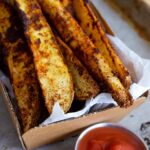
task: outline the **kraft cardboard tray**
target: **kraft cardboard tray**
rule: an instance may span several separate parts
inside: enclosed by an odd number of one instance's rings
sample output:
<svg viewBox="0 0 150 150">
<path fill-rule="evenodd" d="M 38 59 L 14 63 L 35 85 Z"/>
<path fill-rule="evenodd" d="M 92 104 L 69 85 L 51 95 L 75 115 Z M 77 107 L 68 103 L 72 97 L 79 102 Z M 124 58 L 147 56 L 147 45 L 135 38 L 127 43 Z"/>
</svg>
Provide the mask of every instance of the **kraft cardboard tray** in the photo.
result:
<svg viewBox="0 0 150 150">
<path fill-rule="evenodd" d="M 13 102 L 10 98 L 7 92 L 5 87 L 0 80 L 0 91 L 3 97 L 3 99 L 7 107 L 18 135 L 22 145 L 24 149 L 31 149 L 36 148 L 43 145 L 51 143 L 72 135 L 76 132 L 77 132 L 93 124 L 101 122 L 114 122 L 118 121 L 128 114 L 131 111 L 140 105 L 145 101 L 146 97 L 142 97 L 136 100 L 133 105 L 128 108 L 124 108 L 116 107 L 104 110 L 99 112 L 93 113 L 76 118 L 58 122 L 50 124 L 46 126 L 42 127 L 35 127 L 23 134 L 21 132 L 21 128 L 18 120 Z M 100 20 L 107 33 L 114 35 L 114 34 L 102 16 L 97 11 L 91 3 L 89 3 L 95 13 Z"/>
</svg>

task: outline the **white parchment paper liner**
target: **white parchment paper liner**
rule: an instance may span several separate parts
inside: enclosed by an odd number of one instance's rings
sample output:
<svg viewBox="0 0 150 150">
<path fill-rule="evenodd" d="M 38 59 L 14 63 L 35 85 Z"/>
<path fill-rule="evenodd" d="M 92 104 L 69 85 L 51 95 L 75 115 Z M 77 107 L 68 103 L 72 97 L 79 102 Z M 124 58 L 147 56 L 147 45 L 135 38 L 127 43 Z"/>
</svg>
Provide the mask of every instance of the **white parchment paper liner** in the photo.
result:
<svg viewBox="0 0 150 150">
<path fill-rule="evenodd" d="M 150 60 L 146 59 L 144 59 L 139 56 L 134 52 L 128 48 L 125 44 L 116 37 L 115 37 L 108 35 L 108 37 L 110 40 L 113 46 L 116 50 L 119 56 L 125 65 L 128 69 L 130 74 L 131 75 L 134 82 L 131 86 L 130 88 L 130 92 L 133 97 L 133 99 L 137 99 L 147 91 L 150 89 Z M 76 112 L 64 114 L 64 113 L 60 106 L 59 107 L 59 102 L 55 103 L 52 114 L 39 126 L 41 126 L 60 121 L 72 118 L 75 118 L 86 114 L 90 112 L 103 110 L 103 109 L 108 107 L 111 106 L 117 106 L 117 104 L 113 99 L 109 93 L 101 93 L 96 97 L 86 101 L 85 107 L 81 110 Z M 9 96 L 10 94 L 11 98 L 14 98 L 13 91 L 12 93 L 12 88 L 8 79 L 8 77 L 7 79 L 1 71 L 0 72 L 0 78 L 5 86 L 6 86 L 9 92 Z"/>
</svg>

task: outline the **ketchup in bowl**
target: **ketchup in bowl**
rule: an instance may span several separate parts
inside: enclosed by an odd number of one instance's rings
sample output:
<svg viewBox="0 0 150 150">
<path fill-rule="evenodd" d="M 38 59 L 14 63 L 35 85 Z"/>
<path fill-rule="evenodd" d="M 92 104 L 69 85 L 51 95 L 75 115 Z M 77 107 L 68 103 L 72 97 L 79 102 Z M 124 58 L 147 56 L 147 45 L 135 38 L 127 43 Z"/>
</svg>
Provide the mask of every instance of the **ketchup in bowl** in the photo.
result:
<svg viewBox="0 0 150 150">
<path fill-rule="evenodd" d="M 140 138 L 139 138 L 134 134 L 130 131 L 122 127 L 112 124 L 98 124 L 100 125 L 96 125 L 89 128 L 82 133 L 78 139 L 76 145 L 75 150 L 146 150 L 146 148 L 144 144 L 141 140 Z"/>
</svg>

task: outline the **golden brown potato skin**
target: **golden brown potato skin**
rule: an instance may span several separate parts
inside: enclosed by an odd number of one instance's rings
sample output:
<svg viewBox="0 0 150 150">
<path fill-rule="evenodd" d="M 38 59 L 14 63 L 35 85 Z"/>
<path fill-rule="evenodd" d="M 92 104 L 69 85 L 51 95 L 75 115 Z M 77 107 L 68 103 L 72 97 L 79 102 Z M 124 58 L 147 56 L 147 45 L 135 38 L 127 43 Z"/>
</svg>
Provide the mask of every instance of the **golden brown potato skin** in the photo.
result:
<svg viewBox="0 0 150 150">
<path fill-rule="evenodd" d="M 25 132 L 31 128 L 37 125 L 39 120 L 41 108 L 40 110 L 40 96 L 38 80 L 37 80 L 34 66 L 31 53 L 30 54 L 29 48 L 25 45 L 28 45 L 24 41 L 22 32 L 21 32 L 16 23 L 15 20 L 19 20 L 18 19 L 11 8 L 6 4 L 0 1 L 0 42 L 2 45 L 3 49 L 0 49 L 3 55 L 6 65 L 8 68 L 11 79 L 11 81 L 16 99 L 16 100 L 18 107 L 19 115 L 23 129 L 23 132 Z"/>
<path fill-rule="evenodd" d="M 117 55 L 114 48 L 113 48 L 106 35 L 99 21 L 94 14 L 89 4 L 83 0 L 73 0 L 73 6 L 75 14 L 76 17 L 79 23 L 82 28 L 90 38 L 93 42 L 96 47 L 97 47 L 108 62 L 113 71 L 119 78 L 124 86 L 125 86 L 128 90 L 132 82 L 131 80 L 131 76 L 130 76 L 128 71 L 121 61 L 119 57 Z"/>
<path fill-rule="evenodd" d="M 57 36 L 55 36 L 62 52 L 67 65 L 70 72 L 72 76 L 74 84 L 75 95 L 75 99 L 78 100 L 86 100 L 96 96 L 100 91 L 100 89 L 98 85 L 94 80 L 89 74 L 87 70 L 77 58 L 73 53 L 71 49 Z"/>
<path fill-rule="evenodd" d="M 74 13 L 72 5 L 72 0 L 61 0 L 62 5 L 64 6 L 67 11 L 69 11 L 73 16 L 74 14 Z"/>
<path fill-rule="evenodd" d="M 64 7 L 68 7 L 72 2 L 72 0 L 61 0 L 61 2 Z"/>
<path fill-rule="evenodd" d="M 78 24 L 70 14 L 71 13 L 67 12 L 59 0 L 39 0 L 40 5 L 41 5 L 44 12 L 46 13 L 56 29 L 62 38 L 72 49 L 75 54 L 82 62 L 93 75 L 94 77 L 102 83 L 106 85 L 109 90 L 114 98 L 122 108 L 128 106 L 132 104 L 132 99 L 128 91 L 124 87 L 118 78 L 112 73 L 112 69 L 111 69 L 101 53 L 94 45 L 87 35 L 86 35 Z"/>
<path fill-rule="evenodd" d="M 22 20 L 24 26 L 26 38 L 31 49 L 33 54 L 34 59 L 34 63 L 37 71 L 37 74 L 41 87 L 45 101 L 46 106 L 49 112 L 50 113 L 51 113 L 55 102 L 59 102 L 60 105 L 64 111 L 65 113 L 69 110 L 73 100 L 74 96 L 73 83 L 72 78 L 65 63 L 64 62 L 63 57 L 60 50 L 58 45 L 57 44 L 54 36 L 51 30 L 51 29 L 42 13 L 42 12 L 39 5 L 36 0 L 15 0 L 15 4 Z"/>
</svg>

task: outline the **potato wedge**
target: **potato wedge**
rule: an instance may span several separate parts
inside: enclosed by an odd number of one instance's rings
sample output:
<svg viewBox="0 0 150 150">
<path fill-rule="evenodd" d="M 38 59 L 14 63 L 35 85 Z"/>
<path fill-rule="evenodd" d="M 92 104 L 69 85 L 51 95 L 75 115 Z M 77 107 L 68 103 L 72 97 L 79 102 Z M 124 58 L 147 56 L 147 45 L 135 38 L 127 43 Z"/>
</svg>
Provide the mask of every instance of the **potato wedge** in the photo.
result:
<svg viewBox="0 0 150 150">
<path fill-rule="evenodd" d="M 73 16 L 74 13 L 72 5 L 72 0 L 61 0 L 62 5 L 66 8 L 67 12 L 68 10 Z"/>
<path fill-rule="evenodd" d="M 93 43 L 89 38 L 83 31 L 76 21 L 70 14 L 71 13 L 67 12 L 59 0 L 38 0 L 44 12 L 46 13 L 53 24 L 57 31 L 65 42 L 70 46 L 75 54 L 82 62 L 87 68 L 95 78 L 103 84 L 105 83 L 106 86 L 112 94 L 112 95 L 121 107 L 125 107 L 130 105 L 132 104 L 132 100 L 131 96 L 128 91 L 124 87 L 118 78 L 113 74 L 112 70 L 109 66 L 106 59 L 103 56 L 99 50 L 95 47 Z"/>
<path fill-rule="evenodd" d="M 100 22 L 94 14 L 89 4 L 89 3 L 84 0 L 73 0 L 73 6 L 75 14 L 76 17 L 79 23 L 79 24 L 86 33 L 90 38 L 93 42 L 94 44 L 100 51 L 104 57 L 108 62 L 113 71 L 116 76 L 118 76 L 124 86 L 125 86 L 128 90 L 132 82 L 131 80 L 131 76 L 130 76 L 128 71 L 116 53 L 115 50 L 108 39 L 100 23 Z"/>
<path fill-rule="evenodd" d="M 57 44 L 54 36 L 51 30 L 51 29 L 42 13 L 41 9 L 37 1 L 35 0 L 15 0 L 15 4 L 19 13 L 24 26 L 26 38 L 31 49 L 33 54 L 34 59 L 34 63 L 37 71 L 37 74 L 41 87 L 45 101 L 46 106 L 49 112 L 50 113 L 51 113 L 55 102 L 59 102 L 60 106 L 61 106 L 65 113 L 69 110 L 74 97 L 73 83 L 72 78 L 68 70 L 67 66 L 64 62 L 63 57 L 60 50 L 58 45 Z"/>
<path fill-rule="evenodd" d="M 61 2 L 64 7 L 68 7 L 72 2 L 72 0 L 61 0 Z"/>
<path fill-rule="evenodd" d="M 62 52 L 69 70 L 72 76 L 74 84 L 75 95 L 75 99 L 80 100 L 86 100 L 96 96 L 100 91 L 100 89 L 98 85 L 90 75 L 87 70 L 78 59 L 73 53 L 71 49 L 57 36 L 55 36 Z"/>
<path fill-rule="evenodd" d="M 1 1 L 0 2 L 0 42 L 2 45 L 0 50 L 4 59 L 10 75 L 13 88 L 16 99 L 16 101 L 18 106 L 19 116 L 23 130 L 23 132 L 25 132 L 39 123 L 40 113 L 41 113 L 40 104 L 40 89 L 35 70 L 32 58 L 32 56 L 23 37 L 23 33 L 20 29 L 17 23 L 18 19 L 11 7 Z"/>
</svg>

